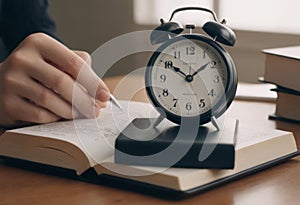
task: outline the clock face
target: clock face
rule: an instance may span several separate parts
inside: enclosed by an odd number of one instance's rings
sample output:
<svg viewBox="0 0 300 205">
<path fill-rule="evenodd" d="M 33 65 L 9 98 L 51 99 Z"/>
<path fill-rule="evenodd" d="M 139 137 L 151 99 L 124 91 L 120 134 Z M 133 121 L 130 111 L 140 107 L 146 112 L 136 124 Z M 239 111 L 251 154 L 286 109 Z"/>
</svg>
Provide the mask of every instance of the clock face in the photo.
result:
<svg viewBox="0 0 300 205">
<path fill-rule="evenodd" d="M 208 112 L 214 112 L 214 109 L 224 98 L 228 81 L 228 63 L 221 52 L 209 43 L 195 38 L 188 39 L 186 38 L 180 38 L 166 45 L 165 45 L 149 60 L 147 77 L 150 90 L 150 96 L 155 105 L 164 108 L 165 111 L 173 116 L 188 117 L 203 115 Z"/>
</svg>

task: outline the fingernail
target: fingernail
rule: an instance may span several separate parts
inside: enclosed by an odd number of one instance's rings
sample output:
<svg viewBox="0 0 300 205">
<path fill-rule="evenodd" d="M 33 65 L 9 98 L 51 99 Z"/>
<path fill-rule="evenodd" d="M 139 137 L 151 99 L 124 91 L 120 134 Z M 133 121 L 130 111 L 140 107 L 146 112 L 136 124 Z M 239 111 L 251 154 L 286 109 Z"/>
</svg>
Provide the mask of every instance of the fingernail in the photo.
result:
<svg viewBox="0 0 300 205">
<path fill-rule="evenodd" d="M 105 102 L 109 100 L 110 99 L 110 95 L 108 90 L 104 89 L 100 89 L 97 93 L 97 99 L 103 102 Z"/>
</svg>

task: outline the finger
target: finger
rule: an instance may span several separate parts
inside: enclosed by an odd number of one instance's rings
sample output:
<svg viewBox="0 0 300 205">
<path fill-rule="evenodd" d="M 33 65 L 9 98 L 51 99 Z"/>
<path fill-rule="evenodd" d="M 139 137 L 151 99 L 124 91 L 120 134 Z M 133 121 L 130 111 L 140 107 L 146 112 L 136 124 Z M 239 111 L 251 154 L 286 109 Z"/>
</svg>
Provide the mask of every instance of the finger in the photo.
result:
<svg viewBox="0 0 300 205">
<path fill-rule="evenodd" d="M 96 102 L 98 106 L 102 108 L 105 108 L 106 106 L 106 102 L 98 101 L 100 100 L 95 99 L 95 104 Z M 88 92 L 87 91 L 82 85 L 78 84 L 78 85 L 84 92 Z"/>
<path fill-rule="evenodd" d="M 73 52 L 83 59 L 89 66 L 91 66 L 92 60 L 90 55 L 86 52 L 85 51 L 73 50 Z"/>
<path fill-rule="evenodd" d="M 77 115 L 77 112 L 72 113 L 72 108 L 71 104 L 67 102 L 60 96 L 56 93 L 54 92 L 50 89 L 31 79 L 27 78 L 26 78 L 24 83 L 22 83 L 18 84 L 16 90 L 19 96 L 28 99 L 38 105 L 50 111 L 56 115 L 61 117 L 62 118 L 67 119 L 71 119 Z"/>
<path fill-rule="evenodd" d="M 81 113 L 86 117 L 93 118 L 98 116 L 100 111 L 100 107 L 95 103 L 95 100 L 90 97 L 69 75 L 57 69 L 53 66 L 49 64 L 42 61 L 37 61 L 35 67 L 29 75 L 34 79 L 46 86 L 44 87 L 50 88 L 58 94 L 65 100 L 77 109 Z M 43 69 L 37 69 L 41 67 Z"/>
<path fill-rule="evenodd" d="M 101 108 L 105 108 L 107 104 L 107 102 L 102 102 L 98 100 L 96 100 L 96 102 Z"/>
<path fill-rule="evenodd" d="M 79 83 L 80 84 L 84 86 L 84 90 L 86 90 L 90 95 L 91 96 L 99 100 L 100 101 L 105 102 L 109 100 L 110 98 L 109 94 L 109 90 L 106 85 L 95 73 L 92 69 L 91 66 L 91 59 L 90 55 L 86 52 L 80 51 L 73 51 L 81 58 L 85 61 L 85 63 L 80 69 L 80 71 L 76 79 Z M 98 82 L 93 82 L 93 78 L 94 77 L 89 74 L 94 74 L 96 79 L 97 77 Z M 87 80 L 89 84 L 87 88 L 82 84 Z"/>
<path fill-rule="evenodd" d="M 13 100 L 12 109 L 10 109 L 10 113 L 12 117 L 13 115 L 15 119 L 21 121 L 33 123 L 48 123 L 57 121 L 61 118 L 45 109 L 33 104 L 22 98 L 17 96 L 15 96 Z"/>
<path fill-rule="evenodd" d="M 86 69 L 91 69 L 91 67 L 88 67 L 91 66 L 92 61 L 91 60 L 91 56 L 86 52 L 77 50 L 73 50 L 73 52 L 74 52 L 85 61 L 89 66 L 84 66 L 83 68 Z M 101 107 L 106 107 L 106 100 L 105 98 L 103 102 L 102 102 L 98 100 L 96 100 L 96 103 Z M 99 91 L 98 94 L 98 98 L 103 99 L 102 95 L 106 96 L 107 94 L 106 89 L 104 94 L 100 93 L 104 91 Z M 86 90 L 83 86 L 82 89 Z"/>
<path fill-rule="evenodd" d="M 75 79 L 87 89 L 91 96 L 94 96 L 101 101 L 106 101 L 110 98 L 109 94 L 109 90 L 105 84 L 96 74 L 84 60 L 75 53 L 62 44 L 53 39 L 49 37 L 40 47 L 40 52 L 42 56 L 45 60 L 61 70 L 67 73 Z M 108 92 L 103 92 L 104 89 Z"/>
</svg>

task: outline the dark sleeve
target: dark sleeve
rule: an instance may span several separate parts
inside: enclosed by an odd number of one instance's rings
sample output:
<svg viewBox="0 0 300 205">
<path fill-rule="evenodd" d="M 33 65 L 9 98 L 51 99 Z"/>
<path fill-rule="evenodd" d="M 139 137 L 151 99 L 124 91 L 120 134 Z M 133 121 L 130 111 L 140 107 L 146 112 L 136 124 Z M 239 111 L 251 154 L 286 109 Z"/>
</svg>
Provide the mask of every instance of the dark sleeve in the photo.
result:
<svg viewBox="0 0 300 205">
<path fill-rule="evenodd" d="M 3 41 L 9 53 L 25 38 L 32 33 L 41 32 L 45 33 L 57 39 L 58 39 L 55 33 L 55 23 L 50 17 L 47 10 L 48 6 L 48 0 L 2 0 L 0 20 L 0 34 Z"/>
</svg>

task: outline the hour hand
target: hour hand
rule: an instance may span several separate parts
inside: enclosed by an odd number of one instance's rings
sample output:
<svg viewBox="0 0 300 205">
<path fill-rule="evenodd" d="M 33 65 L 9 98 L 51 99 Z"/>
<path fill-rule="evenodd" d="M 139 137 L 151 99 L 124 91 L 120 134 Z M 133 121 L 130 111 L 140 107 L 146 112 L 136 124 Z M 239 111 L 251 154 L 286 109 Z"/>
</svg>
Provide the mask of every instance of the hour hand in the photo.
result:
<svg viewBox="0 0 300 205">
<path fill-rule="evenodd" d="M 195 71 L 192 75 L 193 76 L 194 76 L 204 69 L 206 68 L 206 66 L 211 62 L 209 62 L 203 65 Z"/>
<path fill-rule="evenodd" d="M 187 75 L 183 72 L 181 70 L 181 69 L 175 66 L 173 66 L 173 70 L 176 72 L 182 74 L 185 78 Z"/>
</svg>

